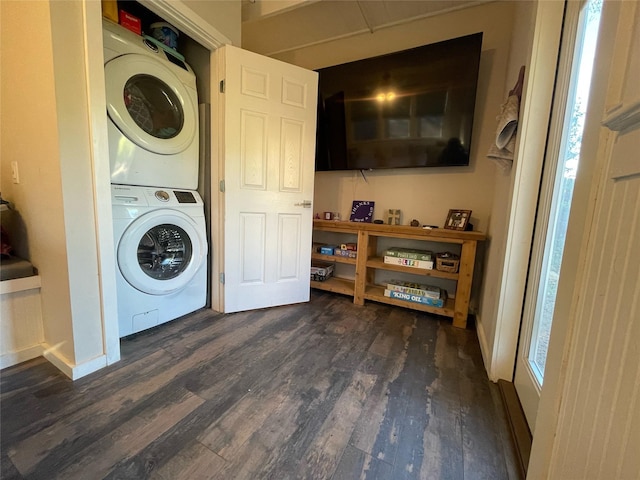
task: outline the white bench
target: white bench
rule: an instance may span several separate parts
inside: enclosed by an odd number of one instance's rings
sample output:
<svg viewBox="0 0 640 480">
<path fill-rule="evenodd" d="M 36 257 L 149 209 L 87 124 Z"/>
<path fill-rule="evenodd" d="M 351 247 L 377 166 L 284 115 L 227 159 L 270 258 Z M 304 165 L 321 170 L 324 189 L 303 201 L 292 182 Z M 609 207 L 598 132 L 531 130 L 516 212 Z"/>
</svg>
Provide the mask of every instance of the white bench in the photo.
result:
<svg viewBox="0 0 640 480">
<path fill-rule="evenodd" d="M 14 256 L 0 259 L 0 369 L 11 366 L 42 355 L 44 338 L 40 287 L 41 283 L 40 277 L 30 262 L 19 257 Z M 11 210 L 6 202 L 2 201 L 0 205 L 0 212 L 7 212 Z"/>
<path fill-rule="evenodd" d="M 43 352 L 42 344 L 44 340 L 44 334 L 42 328 L 42 306 L 40 298 L 40 275 L 32 275 L 25 277 L 9 279 L 0 281 L 0 368 L 8 367 L 41 356 Z"/>
<path fill-rule="evenodd" d="M 36 274 L 30 263 L 21 259 L 3 259 L 0 263 L 1 276 L 0 287 L 0 368 L 5 368 L 42 355 L 43 351 L 42 343 L 44 339 L 42 321 L 42 311 L 40 290 L 41 282 L 40 276 Z"/>
</svg>

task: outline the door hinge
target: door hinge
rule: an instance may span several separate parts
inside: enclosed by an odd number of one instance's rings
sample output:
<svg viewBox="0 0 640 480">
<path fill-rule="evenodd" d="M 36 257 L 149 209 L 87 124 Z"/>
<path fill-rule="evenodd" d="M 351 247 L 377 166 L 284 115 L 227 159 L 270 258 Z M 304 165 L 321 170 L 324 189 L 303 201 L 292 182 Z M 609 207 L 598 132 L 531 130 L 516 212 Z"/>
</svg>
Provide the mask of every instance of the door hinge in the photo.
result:
<svg viewBox="0 0 640 480">
<path fill-rule="evenodd" d="M 220 94 L 225 92 L 225 80 L 220 80 L 219 87 Z"/>
<path fill-rule="evenodd" d="M 219 191 L 222 193 L 226 192 L 225 191 L 225 180 L 220 180 L 219 185 Z"/>
<path fill-rule="evenodd" d="M 225 284 L 225 275 L 224 273 L 220 273 L 219 278 L 220 278 L 220 282 L 221 284 Z"/>
</svg>

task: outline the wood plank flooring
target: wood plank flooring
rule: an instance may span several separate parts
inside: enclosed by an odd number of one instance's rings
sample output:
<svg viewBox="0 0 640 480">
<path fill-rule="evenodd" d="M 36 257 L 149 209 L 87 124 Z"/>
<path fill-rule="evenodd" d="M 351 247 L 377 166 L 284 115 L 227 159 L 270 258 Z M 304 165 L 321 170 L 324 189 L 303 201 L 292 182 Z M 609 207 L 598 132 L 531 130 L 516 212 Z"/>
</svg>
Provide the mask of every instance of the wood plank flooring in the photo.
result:
<svg viewBox="0 0 640 480">
<path fill-rule="evenodd" d="M 204 310 L 122 340 L 122 361 L 73 383 L 42 358 L 1 371 L 1 412 L 0 475 L 3 479 L 315 479 L 510 479 L 518 476 L 511 438 L 497 386 L 487 380 L 475 331 L 454 329 L 448 320 L 420 312 L 368 302 L 364 307 L 354 306 L 349 297 L 313 290 L 310 303 L 226 315 Z"/>
</svg>

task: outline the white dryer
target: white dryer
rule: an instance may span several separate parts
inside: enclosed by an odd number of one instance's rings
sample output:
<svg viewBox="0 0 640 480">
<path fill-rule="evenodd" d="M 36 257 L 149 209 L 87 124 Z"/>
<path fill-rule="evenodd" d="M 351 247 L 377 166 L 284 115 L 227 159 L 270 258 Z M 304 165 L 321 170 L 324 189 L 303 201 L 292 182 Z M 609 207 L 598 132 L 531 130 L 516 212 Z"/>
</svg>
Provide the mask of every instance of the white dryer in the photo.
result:
<svg viewBox="0 0 640 480">
<path fill-rule="evenodd" d="M 190 67 L 177 57 L 167 52 L 151 40 L 137 35 L 121 26 L 105 19 L 103 23 L 106 93 L 111 175 L 111 184 L 158 186 L 195 190 L 198 184 L 199 148 L 198 106 L 195 74 Z"/>
<path fill-rule="evenodd" d="M 207 293 L 207 249 L 206 230 L 203 203 L 197 192 L 148 187 L 112 185 L 113 220 L 117 262 L 117 290 L 120 337 L 141 331 L 174 319 L 203 307 L 206 303 Z"/>
</svg>

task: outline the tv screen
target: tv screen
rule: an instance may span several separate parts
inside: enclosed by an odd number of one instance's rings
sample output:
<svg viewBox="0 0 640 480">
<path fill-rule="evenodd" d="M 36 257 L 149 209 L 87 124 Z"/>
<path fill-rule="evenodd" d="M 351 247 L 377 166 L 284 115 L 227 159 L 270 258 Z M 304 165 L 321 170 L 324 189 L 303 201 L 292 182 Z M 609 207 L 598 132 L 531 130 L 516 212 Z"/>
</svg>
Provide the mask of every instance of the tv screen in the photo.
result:
<svg viewBox="0 0 640 480">
<path fill-rule="evenodd" d="M 469 165 L 469 158 L 477 83 L 482 41 L 482 32 L 467 36 L 385 55 L 325 68 L 319 70 L 319 95 L 316 152 L 316 171 L 457 166 Z"/>
</svg>

